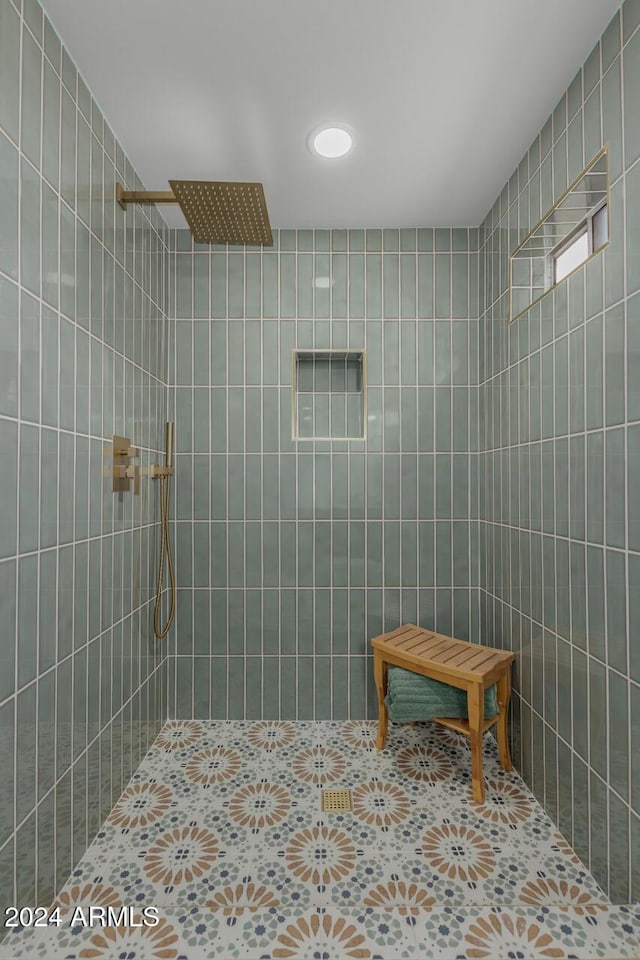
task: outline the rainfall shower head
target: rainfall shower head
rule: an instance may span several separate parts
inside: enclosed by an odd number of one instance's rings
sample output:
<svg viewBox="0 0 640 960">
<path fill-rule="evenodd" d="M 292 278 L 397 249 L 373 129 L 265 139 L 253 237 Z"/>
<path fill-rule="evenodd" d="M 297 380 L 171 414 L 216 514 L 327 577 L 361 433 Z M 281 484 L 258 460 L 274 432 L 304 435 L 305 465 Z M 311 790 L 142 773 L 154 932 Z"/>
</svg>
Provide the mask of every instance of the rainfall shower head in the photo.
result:
<svg viewBox="0 0 640 960">
<path fill-rule="evenodd" d="M 116 184 L 116 197 L 121 207 L 125 210 L 128 203 L 178 203 L 188 223 L 195 241 L 201 243 L 220 243 L 272 245 L 273 241 L 262 183 L 252 182 L 231 182 L 170 180 L 171 191 L 125 191 L 121 184 Z"/>
</svg>

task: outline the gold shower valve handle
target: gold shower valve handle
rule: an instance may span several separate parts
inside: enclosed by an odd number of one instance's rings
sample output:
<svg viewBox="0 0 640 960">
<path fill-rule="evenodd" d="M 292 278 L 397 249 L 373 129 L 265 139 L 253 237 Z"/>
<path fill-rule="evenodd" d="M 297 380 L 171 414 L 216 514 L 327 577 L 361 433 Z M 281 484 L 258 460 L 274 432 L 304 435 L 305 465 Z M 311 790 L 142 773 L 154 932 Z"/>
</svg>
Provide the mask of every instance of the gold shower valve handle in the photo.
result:
<svg viewBox="0 0 640 960">
<path fill-rule="evenodd" d="M 127 446 L 117 447 L 114 443 L 113 452 L 114 457 L 119 457 L 129 459 L 139 458 L 140 454 L 139 448 L 131 446 Z"/>
<path fill-rule="evenodd" d="M 136 478 L 137 467 L 133 465 L 118 465 L 114 467 L 114 476 L 118 479 L 126 479 L 128 480 Z"/>
<path fill-rule="evenodd" d="M 133 491 L 135 495 L 139 495 L 140 491 L 140 475 L 141 473 L 139 465 L 118 465 L 113 467 L 114 486 L 118 483 L 127 483 L 123 489 L 129 490 L 129 481 L 134 480 L 134 487 Z"/>
<path fill-rule="evenodd" d="M 140 494 L 140 467 L 132 464 L 128 461 L 140 457 L 140 449 L 131 445 L 129 438 L 118 435 L 113 435 L 113 440 L 111 451 L 113 462 L 113 492 L 125 492 L 130 490 L 130 481 L 134 480 L 134 494 Z"/>
</svg>

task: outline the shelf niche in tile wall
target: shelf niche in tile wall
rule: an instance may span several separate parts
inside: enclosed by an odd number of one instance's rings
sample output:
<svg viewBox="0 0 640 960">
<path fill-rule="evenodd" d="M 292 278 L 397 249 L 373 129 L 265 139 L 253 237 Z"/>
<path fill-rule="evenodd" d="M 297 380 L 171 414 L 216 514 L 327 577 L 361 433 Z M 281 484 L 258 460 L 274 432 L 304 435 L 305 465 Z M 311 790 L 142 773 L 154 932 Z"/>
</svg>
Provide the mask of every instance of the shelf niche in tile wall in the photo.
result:
<svg viewBox="0 0 640 960">
<path fill-rule="evenodd" d="M 366 354 L 364 350 L 326 350 L 293 350 L 292 357 L 292 434 L 294 440 L 366 440 Z"/>
</svg>

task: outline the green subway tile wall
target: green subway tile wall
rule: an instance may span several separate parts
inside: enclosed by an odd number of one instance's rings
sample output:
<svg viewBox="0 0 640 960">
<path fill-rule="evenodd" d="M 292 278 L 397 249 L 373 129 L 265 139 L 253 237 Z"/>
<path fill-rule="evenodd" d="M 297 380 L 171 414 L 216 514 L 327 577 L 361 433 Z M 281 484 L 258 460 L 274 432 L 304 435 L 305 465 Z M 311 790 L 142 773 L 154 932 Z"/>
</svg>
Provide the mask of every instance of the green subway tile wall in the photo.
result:
<svg viewBox="0 0 640 960">
<path fill-rule="evenodd" d="M 512 733 L 515 759 L 533 789 L 614 901 L 640 897 L 640 599 L 640 510 L 633 496 L 640 466 L 640 53 L 640 1 L 626 0 L 478 229 L 274 230 L 274 248 L 198 246 L 186 230 L 168 230 L 153 208 L 118 209 L 114 183 L 142 186 L 36 0 L 0 0 L 0 29 L 0 522 L 0 755 L 8 799 L 0 808 L 0 900 L 46 904 L 82 854 L 164 717 L 241 718 L 359 718 L 376 716 L 368 638 L 405 620 L 517 651 Z M 604 143 L 609 144 L 612 244 L 512 326 L 508 326 L 508 254 Z M 173 509 L 178 581 L 177 622 L 166 647 L 149 636 L 158 541 L 156 490 L 147 480 L 140 497 L 112 495 L 103 450 L 116 430 L 142 448 L 142 465 L 160 459 L 166 415 L 176 419 L 176 477 Z M 366 351 L 366 440 L 292 440 L 292 355 L 294 350 Z M 324 417 L 324 398 L 316 391 L 316 417 Z"/>
<path fill-rule="evenodd" d="M 141 496 L 112 494 L 102 451 L 114 432 L 124 433 L 142 448 L 142 462 L 158 459 L 166 410 L 168 320 L 163 306 L 167 264 L 166 229 L 155 212 L 129 211 L 125 217 L 113 200 L 116 178 L 137 189 L 138 179 L 37 0 L 0 3 L 0 485 L 0 623 L 0 752 L 3 786 L 0 808 L 0 904 L 47 905 L 91 840 L 144 753 L 166 713 L 166 647 L 154 643 L 149 630 L 157 539 L 155 491 L 146 485 Z"/>
<path fill-rule="evenodd" d="M 170 240 L 175 266 L 170 308 L 176 314 L 174 385 L 177 453 L 175 498 L 178 613 L 169 683 L 169 713 L 178 717 L 247 718 L 359 718 L 376 715 L 368 639 L 407 620 L 466 638 L 479 637 L 479 587 L 475 453 L 477 446 L 477 229 L 380 230 L 279 230 L 272 249 L 194 248 L 188 231 L 173 231 Z M 367 440 L 292 440 L 292 355 L 294 350 L 366 350 Z"/>
<path fill-rule="evenodd" d="M 637 503 L 640 445 L 640 132 L 640 3 L 626 0 L 500 194 L 480 229 L 479 350 L 481 625 L 483 638 L 518 653 L 513 716 L 518 761 L 530 785 L 614 902 L 640 898 L 640 790 L 638 777 L 640 674 L 640 540 Z M 611 184 L 611 245 L 509 327 L 508 323 L 508 255 L 603 145 L 609 145 Z"/>
</svg>

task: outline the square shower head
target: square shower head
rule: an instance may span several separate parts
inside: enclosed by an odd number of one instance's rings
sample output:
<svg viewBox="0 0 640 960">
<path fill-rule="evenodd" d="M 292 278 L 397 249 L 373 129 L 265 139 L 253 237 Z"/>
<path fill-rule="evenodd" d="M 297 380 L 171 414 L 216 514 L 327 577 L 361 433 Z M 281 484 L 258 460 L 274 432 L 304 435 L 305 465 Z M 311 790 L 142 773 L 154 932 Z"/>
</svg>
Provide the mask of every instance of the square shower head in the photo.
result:
<svg viewBox="0 0 640 960">
<path fill-rule="evenodd" d="M 260 244 L 272 245 L 273 241 L 262 183 L 248 182 L 228 182 L 169 180 L 170 185 L 189 225 L 196 243 Z"/>
</svg>

